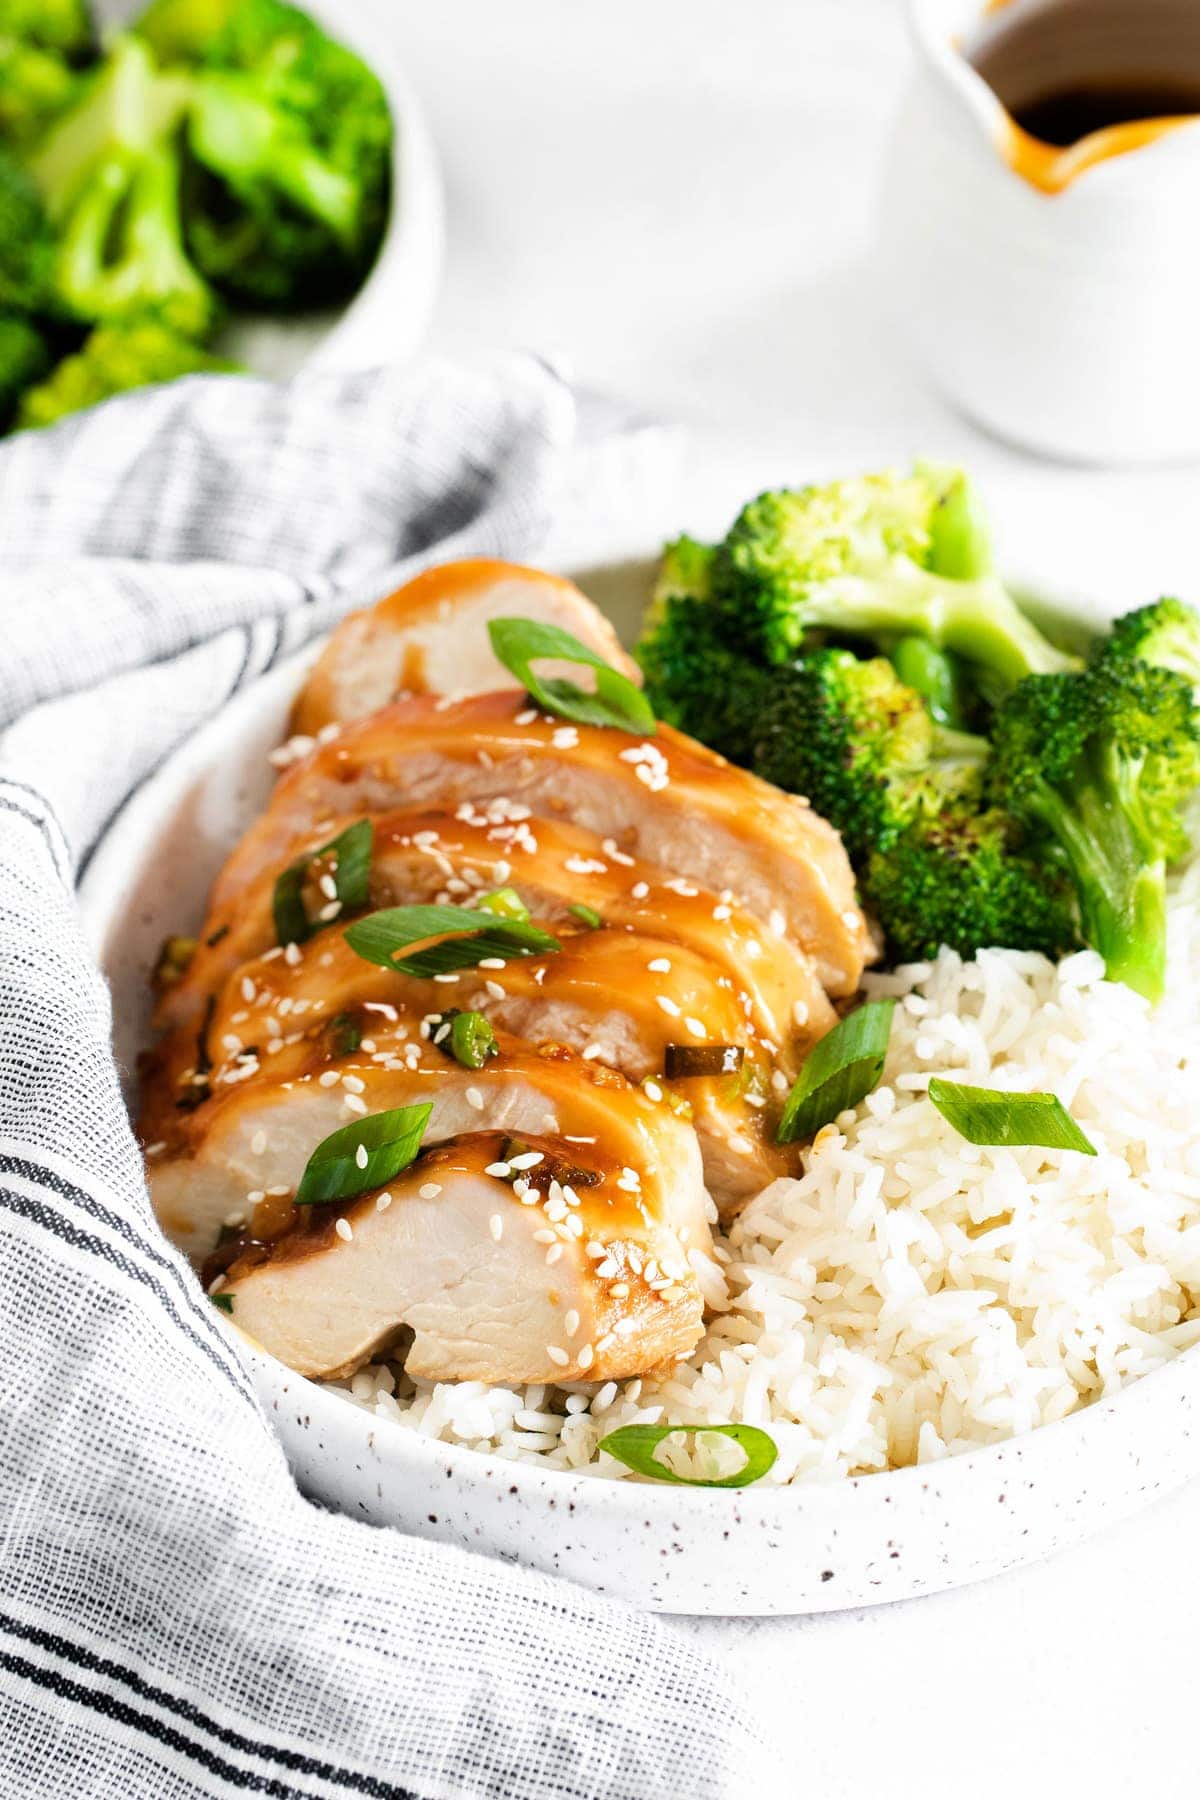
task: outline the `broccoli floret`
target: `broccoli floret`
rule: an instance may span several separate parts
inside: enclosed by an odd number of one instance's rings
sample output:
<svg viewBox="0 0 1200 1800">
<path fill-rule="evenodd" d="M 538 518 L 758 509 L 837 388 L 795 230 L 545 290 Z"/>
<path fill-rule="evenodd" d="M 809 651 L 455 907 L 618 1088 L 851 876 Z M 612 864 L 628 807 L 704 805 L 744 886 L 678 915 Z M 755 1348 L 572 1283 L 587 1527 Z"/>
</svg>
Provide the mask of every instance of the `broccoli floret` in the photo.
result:
<svg viewBox="0 0 1200 1800">
<path fill-rule="evenodd" d="M 790 662 L 813 631 L 868 640 L 886 652 L 899 637 L 916 635 L 965 658 L 1008 687 L 1031 672 L 1053 672 L 1076 666 L 1026 619 L 992 571 L 990 548 L 973 492 L 962 472 L 919 465 L 912 475 L 884 474 L 800 489 L 768 491 L 746 506 L 717 552 L 713 584 L 733 635 L 751 652 L 776 665 Z"/>
<path fill-rule="evenodd" d="M 89 59 L 96 50 L 96 34 L 90 10 L 84 0 L 0 0 L 0 36 L 54 52 L 73 62 L 80 63 Z"/>
<path fill-rule="evenodd" d="M 762 701 L 753 759 L 755 771 L 779 786 L 802 795 L 840 831 L 852 858 L 894 842 L 923 803 L 923 790 L 935 755 L 933 721 L 922 699 L 899 679 L 885 658 L 861 660 L 846 650 L 828 647 L 813 651 L 792 667 L 775 671 Z"/>
<path fill-rule="evenodd" d="M 1179 809 L 1200 780 L 1200 719 L 1189 683 L 1176 672 L 1139 661 L 1110 656 L 1078 675 L 1030 677 L 1010 694 L 997 714 L 990 783 L 997 800 L 1068 866 L 1076 891 L 1083 939 L 1102 953 L 1108 974 L 1155 1001 L 1162 994 L 1165 976 L 1165 868 L 1188 847 Z"/>
<path fill-rule="evenodd" d="M 237 369 L 235 364 L 214 356 L 151 319 L 120 326 L 101 326 L 92 332 L 79 352 L 62 360 L 42 384 L 28 389 L 21 400 L 16 421 L 18 428 L 42 427 L 124 391 L 195 373 L 228 372 Z"/>
<path fill-rule="evenodd" d="M 225 293 L 258 306 L 292 308 L 341 297 L 359 285 L 383 234 L 389 197 L 392 124 L 382 86 L 357 56 L 325 35 L 304 13 L 277 0 L 165 0 L 146 15 L 139 28 L 164 54 L 198 65 L 189 124 L 188 248 L 203 273 Z"/>
<path fill-rule="evenodd" d="M 72 99 L 78 80 L 76 73 L 60 55 L 6 35 L 0 25 L 0 140 L 22 150 L 35 141 Z"/>
<path fill-rule="evenodd" d="M 886 933 L 889 959 L 901 962 L 928 960 L 944 945 L 967 957 L 988 946 L 1036 950 L 1054 958 L 1074 948 L 1078 941 L 1071 884 L 1062 872 L 1021 854 L 1012 844 L 1012 822 L 996 807 L 975 812 L 965 804 L 918 820 L 884 852 L 871 853 L 861 873 L 864 900 Z"/>
<path fill-rule="evenodd" d="M 0 312 L 38 315 L 53 311 L 53 279 L 55 244 L 47 218 L 36 188 L 18 164 L 0 152 Z"/>
<path fill-rule="evenodd" d="M 51 360 L 49 349 L 41 332 L 33 322 L 24 317 L 0 314 L 0 432 L 6 430 L 12 421 L 21 395 L 44 374 Z"/>
<path fill-rule="evenodd" d="M 1107 639 L 1101 639 L 1093 654 L 1093 662 L 1134 658 L 1174 671 L 1185 678 L 1196 691 L 1200 692 L 1200 613 L 1179 599 L 1168 597 L 1124 615 L 1114 623 Z"/>
<path fill-rule="evenodd" d="M 722 621 L 710 603 L 708 578 L 713 556 L 712 548 L 684 536 L 667 546 L 636 654 L 644 675 L 646 690 L 658 716 L 737 762 L 750 762 L 771 675 L 728 646 L 723 637 Z"/>
<path fill-rule="evenodd" d="M 62 300 L 80 320 L 112 322 L 151 313 L 179 334 L 203 339 L 216 321 L 215 299 L 184 253 L 179 208 L 179 161 L 176 141 L 188 94 L 187 79 L 157 72 L 146 48 L 133 37 L 120 38 L 77 102 L 56 123 L 29 164 L 59 238 L 54 280 Z"/>
</svg>

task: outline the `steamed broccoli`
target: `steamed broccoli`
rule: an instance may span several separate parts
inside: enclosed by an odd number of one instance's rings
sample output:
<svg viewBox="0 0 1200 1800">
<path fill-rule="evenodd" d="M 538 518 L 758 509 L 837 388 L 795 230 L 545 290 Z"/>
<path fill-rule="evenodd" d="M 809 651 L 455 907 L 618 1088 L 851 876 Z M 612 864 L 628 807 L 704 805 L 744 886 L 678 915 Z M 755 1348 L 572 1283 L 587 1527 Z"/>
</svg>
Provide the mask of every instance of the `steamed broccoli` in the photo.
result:
<svg viewBox="0 0 1200 1800">
<path fill-rule="evenodd" d="M 59 238 L 54 281 L 62 300 L 80 320 L 119 321 L 152 312 L 175 332 L 202 339 L 212 328 L 216 312 L 214 296 L 186 258 L 179 209 L 179 165 L 176 141 L 188 94 L 186 80 L 157 71 L 145 47 L 133 37 L 121 38 L 75 104 L 57 121 L 29 164 Z"/>
<path fill-rule="evenodd" d="M 43 334 L 33 322 L 24 317 L 0 314 L 0 431 L 6 430 L 12 422 L 21 394 L 42 376 L 51 361 L 50 353 Z"/>
<path fill-rule="evenodd" d="M 89 335 L 80 351 L 63 359 L 44 381 L 25 392 L 18 407 L 17 428 L 41 427 L 125 391 L 195 373 L 228 372 L 236 366 L 203 350 L 150 318 L 125 325 L 99 326 Z"/>
<path fill-rule="evenodd" d="M 39 315 L 53 310 L 53 277 L 55 246 L 48 220 L 35 187 L 18 164 L 0 152 L 0 312 Z"/>
<path fill-rule="evenodd" d="M 224 292 L 263 307 L 311 305 L 342 296 L 357 286 L 375 254 L 385 224 L 389 192 L 392 126 L 382 86 L 356 55 L 324 34 L 302 11 L 274 0 L 156 0 L 137 27 L 163 58 L 194 65 L 197 71 L 189 123 L 188 247 L 202 272 Z"/>
<path fill-rule="evenodd" d="M 659 718 L 696 737 L 735 762 L 750 762 L 772 676 L 724 642 L 721 619 L 711 603 L 709 579 L 713 555 L 712 548 L 685 536 L 667 546 L 636 654 L 645 678 L 646 691 Z"/>
<path fill-rule="evenodd" d="M 1165 976 L 1165 868 L 1188 848 L 1179 808 L 1200 780 L 1200 718 L 1189 683 L 1177 672 L 1118 655 L 1098 658 L 1084 674 L 1030 677 L 1019 685 L 999 709 L 994 732 L 990 788 L 1000 803 L 1070 869 L 1077 896 L 1083 938 L 1102 953 L 1110 979 L 1124 982 L 1152 1000 L 1161 997 Z"/>
<path fill-rule="evenodd" d="M 1025 618 L 993 572 L 990 547 L 973 490 L 962 473 L 921 464 L 911 475 L 881 474 L 800 489 L 768 491 L 745 507 L 717 552 L 713 587 L 736 641 L 770 664 L 790 662 L 813 632 L 865 639 L 886 652 L 898 638 L 914 634 L 979 666 L 1006 688 L 1031 672 L 1053 672 L 1076 666 Z"/>
<path fill-rule="evenodd" d="M 845 649 L 826 647 L 813 651 L 798 664 L 776 671 L 762 699 L 754 737 L 753 766 L 759 774 L 779 786 L 801 794 L 839 830 L 852 857 L 892 844 L 918 811 L 935 754 L 933 720 L 920 697 L 900 681 L 886 658 L 861 660 Z"/>
<path fill-rule="evenodd" d="M 977 811 L 968 803 L 948 805 L 942 812 L 922 815 L 885 851 L 873 851 L 862 868 L 863 898 L 886 933 L 890 959 L 903 962 L 931 959 L 943 944 L 967 957 L 988 946 L 1036 950 L 1055 957 L 1077 946 L 1073 891 L 1064 873 L 1015 849 L 1011 820 L 996 807 Z"/>
<path fill-rule="evenodd" d="M 1200 613 L 1180 600 L 1168 597 L 1127 614 L 1115 622 L 1107 639 L 1100 640 L 1093 655 L 1093 661 L 1136 658 L 1162 668 L 1171 669 L 1186 679 L 1195 691 L 1200 692 Z"/>
<path fill-rule="evenodd" d="M 86 0 L 0 0 L 0 36 L 53 52 L 75 63 L 83 62 L 93 54 L 96 46 L 95 29 Z"/>
</svg>

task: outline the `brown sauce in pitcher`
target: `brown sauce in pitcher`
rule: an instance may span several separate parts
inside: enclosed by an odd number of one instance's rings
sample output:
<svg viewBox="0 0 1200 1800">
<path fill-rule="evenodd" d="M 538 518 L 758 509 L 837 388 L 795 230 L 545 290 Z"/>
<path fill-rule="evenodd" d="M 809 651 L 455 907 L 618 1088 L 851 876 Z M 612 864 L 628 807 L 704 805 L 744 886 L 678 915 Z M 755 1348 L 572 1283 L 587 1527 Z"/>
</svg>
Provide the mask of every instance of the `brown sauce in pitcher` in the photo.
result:
<svg viewBox="0 0 1200 1800">
<path fill-rule="evenodd" d="M 1113 127 L 1200 115 L 1200 87 L 1167 78 L 1153 83 L 1143 80 L 1126 82 L 1115 76 L 1112 80 L 1056 89 L 1009 110 L 1016 124 L 1033 138 L 1062 149 L 1073 145 L 1084 138 Z"/>
</svg>

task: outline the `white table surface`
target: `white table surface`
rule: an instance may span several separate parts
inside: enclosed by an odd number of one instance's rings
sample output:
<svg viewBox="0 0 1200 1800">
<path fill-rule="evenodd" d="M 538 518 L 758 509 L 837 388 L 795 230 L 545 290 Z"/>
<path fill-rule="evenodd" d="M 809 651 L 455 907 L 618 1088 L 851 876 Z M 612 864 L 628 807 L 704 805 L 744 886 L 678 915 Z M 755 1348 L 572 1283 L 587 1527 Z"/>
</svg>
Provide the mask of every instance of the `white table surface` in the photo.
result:
<svg viewBox="0 0 1200 1800">
<path fill-rule="evenodd" d="M 714 502 L 810 471 L 864 468 L 919 453 L 967 461 L 991 489 L 1009 562 L 1059 587 L 1133 605 L 1170 586 L 1200 599 L 1199 470 L 1118 474 L 1040 465 L 981 436 L 933 396 L 903 360 L 869 261 L 874 179 L 907 61 L 900 0 L 497 0 L 452 0 L 401 9 L 395 0 L 355 0 L 387 7 L 437 137 L 447 181 L 449 259 L 432 346 L 458 356 L 514 344 L 565 353 L 581 381 L 693 426 L 691 469 L 675 523 L 709 520 Z M 1126 1796 L 1196 1779 L 1195 1644 L 1200 1493 L 1194 1489 L 1054 1561 L 971 1590 L 870 1612 L 785 1621 L 679 1621 L 743 1678 L 792 1734 L 796 1795 L 834 1797 Z"/>
</svg>

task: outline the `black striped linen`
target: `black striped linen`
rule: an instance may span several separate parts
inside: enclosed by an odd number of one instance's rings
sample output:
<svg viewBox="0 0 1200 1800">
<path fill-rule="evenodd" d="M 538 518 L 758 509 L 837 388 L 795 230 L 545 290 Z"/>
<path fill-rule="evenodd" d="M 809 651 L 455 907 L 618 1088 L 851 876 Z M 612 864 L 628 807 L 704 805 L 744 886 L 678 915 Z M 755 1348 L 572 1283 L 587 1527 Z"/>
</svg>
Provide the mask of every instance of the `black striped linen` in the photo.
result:
<svg viewBox="0 0 1200 1800">
<path fill-rule="evenodd" d="M 532 554 L 548 526 L 554 497 L 583 456 L 571 393 L 542 363 L 513 359 L 468 373 L 446 367 L 303 379 L 289 386 L 203 378 L 133 396 L 0 447 L 0 1796 L 134 1800 L 229 1794 L 423 1800 L 462 1795 L 529 1800 L 678 1800 L 775 1792 L 774 1765 L 750 1715 L 703 1656 L 661 1624 L 552 1580 L 319 1511 L 299 1496 L 237 1353 L 190 1271 L 154 1227 L 109 1045 L 109 995 L 83 948 L 73 886 L 92 849 L 131 793 L 193 728 L 313 633 L 436 554 Z"/>
</svg>

